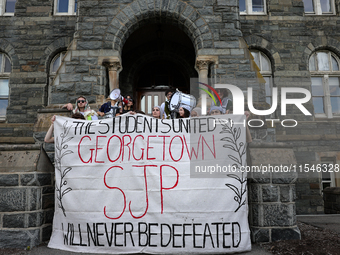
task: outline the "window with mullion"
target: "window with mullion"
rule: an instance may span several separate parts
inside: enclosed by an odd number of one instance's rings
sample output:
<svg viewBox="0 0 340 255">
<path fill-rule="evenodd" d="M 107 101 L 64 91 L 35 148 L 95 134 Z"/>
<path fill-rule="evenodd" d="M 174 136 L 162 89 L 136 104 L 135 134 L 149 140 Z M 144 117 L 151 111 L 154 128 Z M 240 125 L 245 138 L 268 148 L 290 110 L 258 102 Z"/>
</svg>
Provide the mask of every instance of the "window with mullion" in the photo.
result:
<svg viewBox="0 0 340 255">
<path fill-rule="evenodd" d="M 319 51 L 311 55 L 309 62 L 309 68 L 311 75 L 311 81 L 312 97 L 314 108 L 314 113 L 316 117 L 326 117 L 331 118 L 335 116 L 340 116 L 340 84 L 339 79 L 340 75 L 339 68 L 339 60 L 336 55 L 328 51 Z"/>
<path fill-rule="evenodd" d="M 272 72 L 271 63 L 269 59 L 263 52 L 256 50 L 251 50 L 251 53 L 254 58 L 254 61 L 260 70 L 260 72 L 264 79 L 266 83 L 265 84 L 265 89 L 266 101 L 270 106 L 272 103 L 272 91 L 273 85 L 272 76 Z"/>
<path fill-rule="evenodd" d="M 334 0 L 303 0 L 304 6 L 304 10 L 306 14 L 324 15 L 331 14 L 335 14 L 334 10 L 335 10 Z"/>
</svg>

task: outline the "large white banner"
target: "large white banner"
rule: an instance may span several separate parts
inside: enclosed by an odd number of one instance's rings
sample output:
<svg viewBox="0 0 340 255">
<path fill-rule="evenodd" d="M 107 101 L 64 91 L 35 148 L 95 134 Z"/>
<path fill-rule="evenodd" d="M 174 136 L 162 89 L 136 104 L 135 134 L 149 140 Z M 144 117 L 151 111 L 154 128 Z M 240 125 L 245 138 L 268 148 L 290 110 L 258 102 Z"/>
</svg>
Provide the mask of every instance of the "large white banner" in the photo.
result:
<svg viewBox="0 0 340 255">
<path fill-rule="evenodd" d="M 116 254 L 121 253 L 230 253 L 251 250 L 248 222 L 247 189 L 246 174 L 239 171 L 246 161 L 245 116 L 224 115 L 188 119 L 162 120 L 142 115 L 128 115 L 97 121 L 88 121 L 59 117 L 55 120 L 55 170 L 56 174 L 55 211 L 52 236 L 48 246 L 52 248 L 79 252 Z"/>
</svg>

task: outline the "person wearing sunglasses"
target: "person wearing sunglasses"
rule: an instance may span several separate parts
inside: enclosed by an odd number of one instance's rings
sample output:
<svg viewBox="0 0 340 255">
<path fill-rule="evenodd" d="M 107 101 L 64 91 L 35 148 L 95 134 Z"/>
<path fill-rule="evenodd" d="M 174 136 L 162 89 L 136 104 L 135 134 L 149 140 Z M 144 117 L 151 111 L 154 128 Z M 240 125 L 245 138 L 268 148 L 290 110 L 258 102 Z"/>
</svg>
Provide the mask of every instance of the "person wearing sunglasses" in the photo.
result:
<svg viewBox="0 0 340 255">
<path fill-rule="evenodd" d="M 73 114 L 77 113 L 81 113 L 87 120 L 98 120 L 97 113 L 93 110 L 91 109 L 85 96 L 79 96 L 76 100 L 76 107 L 73 109 L 73 105 L 70 103 L 67 104 L 63 106 L 63 108 L 67 108 L 69 110 L 73 110 L 73 112 Z"/>
</svg>

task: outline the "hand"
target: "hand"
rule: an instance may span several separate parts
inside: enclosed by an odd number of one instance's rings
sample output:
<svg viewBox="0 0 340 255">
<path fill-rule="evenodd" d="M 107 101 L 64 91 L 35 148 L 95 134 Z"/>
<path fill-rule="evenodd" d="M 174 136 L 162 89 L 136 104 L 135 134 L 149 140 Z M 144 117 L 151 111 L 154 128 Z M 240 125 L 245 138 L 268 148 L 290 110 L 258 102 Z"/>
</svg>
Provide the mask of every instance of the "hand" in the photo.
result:
<svg viewBox="0 0 340 255">
<path fill-rule="evenodd" d="M 66 109 L 70 111 L 73 110 L 73 105 L 70 103 L 66 104 L 61 108 L 68 108 Z"/>
<path fill-rule="evenodd" d="M 128 113 L 132 115 L 135 115 L 137 113 L 133 111 L 129 111 Z"/>
<path fill-rule="evenodd" d="M 56 116 L 54 114 L 51 118 L 51 121 L 53 124 L 56 118 Z"/>
<path fill-rule="evenodd" d="M 249 111 L 245 111 L 244 114 L 246 115 L 246 119 L 248 119 L 250 116 L 250 112 Z"/>
<path fill-rule="evenodd" d="M 105 113 L 98 111 L 97 114 L 102 117 L 106 114 Z"/>
</svg>

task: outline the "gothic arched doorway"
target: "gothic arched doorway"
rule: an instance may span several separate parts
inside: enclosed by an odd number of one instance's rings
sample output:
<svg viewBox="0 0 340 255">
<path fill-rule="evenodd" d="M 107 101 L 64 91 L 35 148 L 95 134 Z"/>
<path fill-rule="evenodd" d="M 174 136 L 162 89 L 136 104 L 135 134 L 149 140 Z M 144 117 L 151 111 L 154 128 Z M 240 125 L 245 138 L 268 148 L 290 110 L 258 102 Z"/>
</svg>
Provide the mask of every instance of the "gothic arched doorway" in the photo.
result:
<svg viewBox="0 0 340 255">
<path fill-rule="evenodd" d="M 129 37 L 125 43 L 122 52 L 122 63 L 123 69 L 119 76 L 119 83 L 123 95 L 132 95 L 136 100 L 137 108 L 144 110 L 146 114 L 151 114 L 151 110 L 154 105 L 160 105 L 165 99 L 165 92 L 168 88 L 177 89 L 185 93 L 190 93 L 190 78 L 197 77 L 198 74 L 194 68 L 196 55 L 193 45 L 189 37 L 180 29 L 176 26 L 168 24 L 152 23 L 148 23 L 133 32 Z"/>
</svg>

